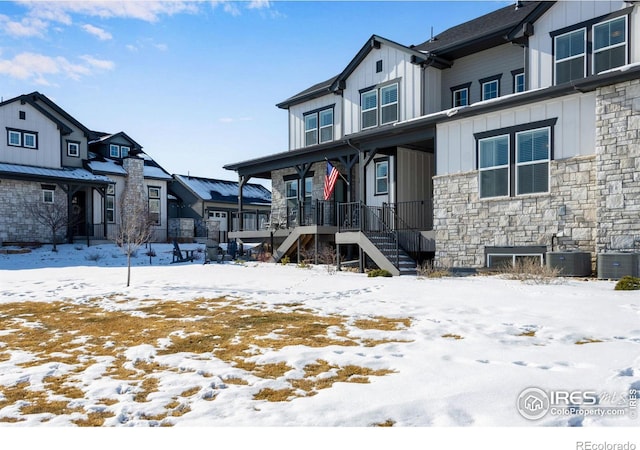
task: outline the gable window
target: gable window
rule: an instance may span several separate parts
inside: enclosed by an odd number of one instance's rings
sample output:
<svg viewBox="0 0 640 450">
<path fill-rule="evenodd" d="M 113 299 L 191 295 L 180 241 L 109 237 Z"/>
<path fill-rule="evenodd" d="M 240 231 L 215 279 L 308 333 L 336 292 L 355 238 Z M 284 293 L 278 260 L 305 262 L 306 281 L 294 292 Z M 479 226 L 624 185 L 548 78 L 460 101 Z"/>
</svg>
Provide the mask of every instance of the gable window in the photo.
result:
<svg viewBox="0 0 640 450">
<path fill-rule="evenodd" d="M 399 121 L 398 96 L 398 83 L 395 83 L 377 88 L 371 88 L 367 90 L 361 91 L 361 129 L 365 129 L 387 124 Z"/>
<path fill-rule="evenodd" d="M 477 161 L 479 176 L 479 190 L 480 198 L 515 196 L 549 192 L 550 162 L 552 158 L 552 131 L 557 119 L 549 119 L 533 123 L 526 124 L 475 134 L 477 142 Z"/>
<path fill-rule="evenodd" d="M 148 187 L 148 204 L 149 216 L 151 223 L 156 225 L 160 225 L 160 211 L 161 213 L 160 195 L 161 189 L 158 187 Z"/>
<path fill-rule="evenodd" d="M 481 100 L 487 100 L 497 98 L 500 94 L 500 79 L 502 75 L 500 74 L 478 80 L 481 85 Z"/>
<path fill-rule="evenodd" d="M 120 148 L 119 146 L 114 144 L 110 144 L 110 151 L 109 153 L 110 157 L 119 158 L 120 156 Z"/>
<path fill-rule="evenodd" d="M 479 166 L 479 179 L 480 197 L 485 198 L 503 196 L 509 195 L 509 135 L 503 135 L 484 139 L 478 140 Z"/>
<path fill-rule="evenodd" d="M 388 194 L 389 175 L 388 172 L 388 160 L 382 160 L 375 163 L 375 195 L 381 195 Z"/>
<path fill-rule="evenodd" d="M 67 155 L 71 157 L 79 157 L 80 155 L 80 144 L 77 142 L 69 142 L 71 141 L 67 142 Z"/>
<path fill-rule="evenodd" d="M 36 132 L 12 129 L 7 129 L 7 145 L 15 147 L 20 147 L 32 149 L 38 149 L 37 135 L 38 136 Z"/>
<path fill-rule="evenodd" d="M 130 151 L 130 147 L 126 146 L 120 146 L 120 149 L 121 157 L 124 158 L 128 157 Z"/>
<path fill-rule="evenodd" d="M 106 201 L 106 216 L 107 222 L 111 223 L 115 223 L 115 185 L 111 184 L 107 186 L 105 201 Z"/>
<path fill-rule="evenodd" d="M 48 204 L 53 204 L 54 202 L 54 189 L 48 188 L 48 187 L 42 189 L 42 199 L 43 203 Z"/>
<path fill-rule="evenodd" d="M 578 30 L 566 33 L 555 37 L 555 74 L 556 84 L 558 84 L 585 77 L 586 59 L 586 29 L 583 28 Z"/>
<path fill-rule="evenodd" d="M 524 92 L 526 88 L 525 87 L 525 76 L 524 71 L 525 70 L 521 69 L 520 70 L 516 70 L 511 72 L 513 77 L 513 93 L 515 93 Z"/>
<path fill-rule="evenodd" d="M 600 23 L 593 26 L 593 73 L 597 74 L 605 70 L 624 65 L 627 63 L 627 46 L 626 31 L 627 23 L 626 16 Z"/>
</svg>

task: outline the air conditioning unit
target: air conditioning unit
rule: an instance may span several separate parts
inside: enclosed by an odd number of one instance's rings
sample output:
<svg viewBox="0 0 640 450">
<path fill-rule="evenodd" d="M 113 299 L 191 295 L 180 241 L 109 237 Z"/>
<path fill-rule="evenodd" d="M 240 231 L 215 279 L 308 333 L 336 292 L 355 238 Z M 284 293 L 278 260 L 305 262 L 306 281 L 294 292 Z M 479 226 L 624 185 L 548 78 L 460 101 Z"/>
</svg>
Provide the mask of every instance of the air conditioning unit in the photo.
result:
<svg viewBox="0 0 640 450">
<path fill-rule="evenodd" d="M 598 278 L 603 279 L 612 279 L 616 280 L 626 276 L 639 276 L 638 263 L 639 261 L 638 254 L 634 253 L 600 253 L 597 258 L 597 268 Z"/>
<path fill-rule="evenodd" d="M 550 268 L 554 268 L 560 271 L 559 276 L 581 277 L 590 276 L 592 272 L 591 252 L 558 252 L 546 252 L 546 258 L 547 266 Z"/>
</svg>

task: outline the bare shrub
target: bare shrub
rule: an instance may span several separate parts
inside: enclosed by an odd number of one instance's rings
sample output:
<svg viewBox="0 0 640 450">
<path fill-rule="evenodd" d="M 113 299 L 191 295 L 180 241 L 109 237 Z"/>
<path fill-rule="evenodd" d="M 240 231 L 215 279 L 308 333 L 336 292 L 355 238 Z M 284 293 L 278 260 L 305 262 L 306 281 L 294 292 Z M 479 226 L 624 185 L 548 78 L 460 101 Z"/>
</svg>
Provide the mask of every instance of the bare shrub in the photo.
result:
<svg viewBox="0 0 640 450">
<path fill-rule="evenodd" d="M 95 262 L 99 261 L 102 257 L 103 256 L 96 252 L 93 252 L 85 256 L 85 258 L 87 261 L 91 261 Z"/>
<path fill-rule="evenodd" d="M 521 258 L 517 260 L 513 266 L 505 266 L 498 272 L 507 279 L 520 281 L 527 284 L 555 284 L 560 282 L 559 277 L 561 271 L 557 268 L 552 268 L 540 263 L 539 258 Z"/>
<path fill-rule="evenodd" d="M 329 245 L 324 245 L 321 249 L 318 256 L 319 261 L 326 266 L 327 273 L 333 275 L 336 271 L 337 259 L 337 255 L 336 250 L 333 246 Z"/>
<path fill-rule="evenodd" d="M 417 274 L 419 277 L 430 278 L 437 278 L 448 277 L 452 275 L 450 268 L 438 264 L 431 260 L 429 261 L 425 261 L 417 267 Z"/>
</svg>

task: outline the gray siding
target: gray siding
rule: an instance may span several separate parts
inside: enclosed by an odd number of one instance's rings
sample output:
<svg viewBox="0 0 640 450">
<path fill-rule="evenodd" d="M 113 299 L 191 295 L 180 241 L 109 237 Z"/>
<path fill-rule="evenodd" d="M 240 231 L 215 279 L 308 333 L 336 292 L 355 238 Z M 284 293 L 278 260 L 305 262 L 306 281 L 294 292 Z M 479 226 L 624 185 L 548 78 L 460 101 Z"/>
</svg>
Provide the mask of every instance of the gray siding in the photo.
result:
<svg viewBox="0 0 640 450">
<path fill-rule="evenodd" d="M 434 174 L 433 159 L 433 154 L 398 148 L 397 157 L 397 176 L 396 182 L 397 202 L 403 202 L 430 199 L 432 190 L 432 177 Z"/>
<path fill-rule="evenodd" d="M 442 70 L 441 109 L 448 109 L 452 107 L 452 95 L 451 88 L 457 86 L 471 82 L 469 90 L 470 103 L 481 101 L 481 85 L 479 80 L 488 77 L 501 74 L 500 91 L 501 96 L 513 93 L 513 81 L 511 71 L 524 68 L 525 54 L 523 48 L 512 44 L 506 44 L 456 60 L 451 68 Z"/>
</svg>

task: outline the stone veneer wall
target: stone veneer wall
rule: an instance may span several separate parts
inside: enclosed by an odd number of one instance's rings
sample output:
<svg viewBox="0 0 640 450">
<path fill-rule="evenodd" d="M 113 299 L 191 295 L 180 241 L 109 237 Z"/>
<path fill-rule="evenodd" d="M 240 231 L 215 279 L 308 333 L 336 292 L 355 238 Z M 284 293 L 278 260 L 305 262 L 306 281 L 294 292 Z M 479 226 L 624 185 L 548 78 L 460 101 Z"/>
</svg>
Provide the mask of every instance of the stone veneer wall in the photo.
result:
<svg viewBox="0 0 640 450">
<path fill-rule="evenodd" d="M 51 231 L 45 226 L 40 224 L 27 213 L 26 205 L 33 203 L 42 203 L 42 183 L 4 179 L 0 181 L 0 242 L 36 242 L 51 243 Z M 56 186 L 54 193 L 54 201 L 66 209 L 67 201 L 67 196 L 61 188 Z M 58 243 L 64 238 L 67 229 L 63 229 L 58 237 Z"/>
<path fill-rule="evenodd" d="M 484 248 L 488 246 L 520 246 L 545 245 L 550 251 L 552 235 L 562 233 L 564 237 L 559 237 L 556 249 L 594 251 L 596 224 L 595 156 L 586 156 L 551 162 L 550 194 L 530 195 L 503 199 L 479 199 L 478 171 L 434 177 L 434 227 L 436 243 L 436 262 L 444 266 L 457 267 L 485 267 Z"/>
<path fill-rule="evenodd" d="M 596 244 L 598 252 L 617 250 L 637 250 L 640 245 L 640 80 L 637 79 L 598 89 L 596 99 L 596 155 L 598 206 L 597 211 L 597 235 Z"/>
</svg>

